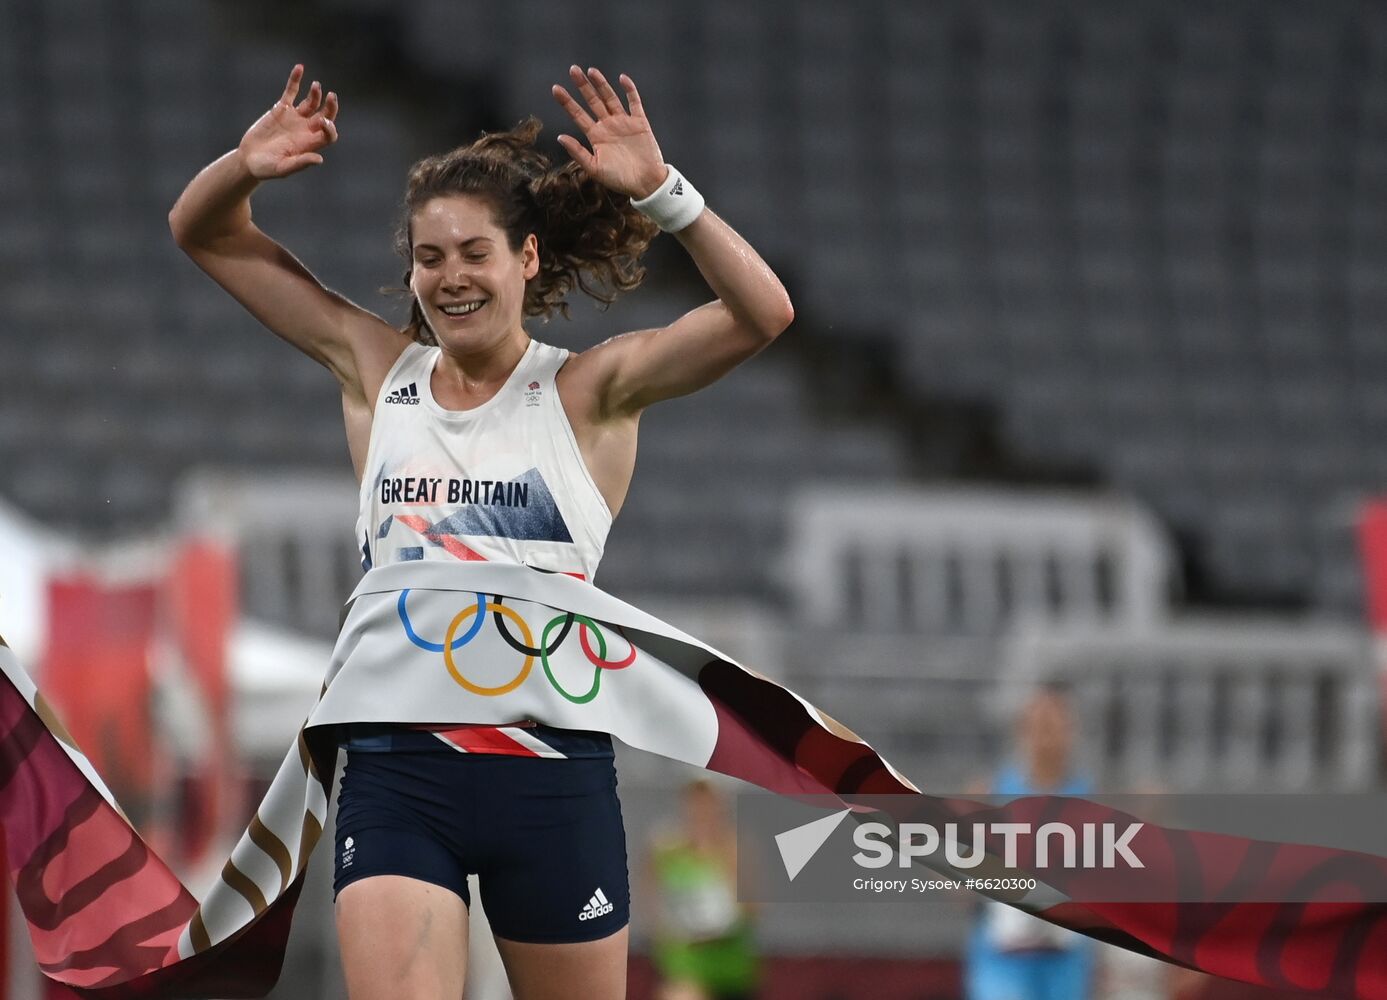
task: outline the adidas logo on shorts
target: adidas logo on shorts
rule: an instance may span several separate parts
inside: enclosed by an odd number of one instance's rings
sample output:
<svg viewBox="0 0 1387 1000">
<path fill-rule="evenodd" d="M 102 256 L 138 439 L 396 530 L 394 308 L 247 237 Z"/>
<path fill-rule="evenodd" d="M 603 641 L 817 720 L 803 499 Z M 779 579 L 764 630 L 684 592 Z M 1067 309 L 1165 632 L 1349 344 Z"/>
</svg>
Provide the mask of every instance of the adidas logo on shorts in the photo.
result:
<svg viewBox="0 0 1387 1000">
<path fill-rule="evenodd" d="M 613 912 L 614 906 L 605 896 L 601 888 L 599 886 L 579 915 L 578 920 L 583 921 L 591 920 Z"/>
<path fill-rule="evenodd" d="M 385 397 L 386 404 L 409 405 L 418 405 L 420 401 L 416 383 L 411 382 L 408 386 L 394 390 Z"/>
</svg>

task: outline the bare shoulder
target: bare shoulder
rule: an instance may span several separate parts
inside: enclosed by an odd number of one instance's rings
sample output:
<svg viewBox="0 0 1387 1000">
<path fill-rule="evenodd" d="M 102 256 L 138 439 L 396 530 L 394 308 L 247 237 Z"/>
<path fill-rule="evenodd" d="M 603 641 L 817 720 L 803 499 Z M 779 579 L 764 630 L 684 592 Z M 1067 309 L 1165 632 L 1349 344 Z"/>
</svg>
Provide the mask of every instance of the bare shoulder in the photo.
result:
<svg viewBox="0 0 1387 1000">
<path fill-rule="evenodd" d="M 560 392 L 570 409 L 577 407 L 600 418 L 603 402 L 609 395 L 608 390 L 627 359 L 656 333 L 657 329 L 645 329 L 618 334 L 582 352 L 569 352 L 568 359 L 558 374 Z"/>
<path fill-rule="evenodd" d="M 361 397 L 357 402 L 365 404 L 368 409 L 372 408 L 387 375 L 403 353 L 414 341 L 407 335 L 372 313 L 363 310 L 348 323 L 348 340 Z M 350 388 L 344 382 L 344 393 Z"/>
<path fill-rule="evenodd" d="M 602 373 L 608 373 L 618 367 L 626 356 L 634 350 L 638 350 L 643 343 L 659 331 L 657 329 L 644 329 L 617 334 L 582 352 L 570 352 L 569 366 L 589 377 L 600 377 Z"/>
</svg>

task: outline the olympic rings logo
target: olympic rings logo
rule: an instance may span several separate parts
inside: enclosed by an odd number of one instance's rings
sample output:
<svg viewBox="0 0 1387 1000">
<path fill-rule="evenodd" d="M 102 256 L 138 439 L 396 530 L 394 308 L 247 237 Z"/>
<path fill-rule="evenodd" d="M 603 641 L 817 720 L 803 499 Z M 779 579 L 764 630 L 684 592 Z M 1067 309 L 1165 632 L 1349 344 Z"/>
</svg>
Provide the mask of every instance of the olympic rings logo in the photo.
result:
<svg viewBox="0 0 1387 1000">
<path fill-rule="evenodd" d="M 463 608 L 451 620 L 442 643 L 429 642 L 415 632 L 407 610 L 408 588 L 399 594 L 397 609 L 405 634 L 412 644 L 427 651 L 442 653 L 446 668 L 453 680 L 467 691 L 485 697 L 497 697 L 516 690 L 528 679 L 537 657 L 549 683 L 558 694 L 574 704 L 585 704 L 597 697 L 604 671 L 626 669 L 636 660 L 636 647 L 627 640 L 630 650 L 623 660 L 607 660 L 608 645 L 603 627 L 591 618 L 574 612 L 562 613 L 549 620 L 540 630 L 539 643 L 535 644 L 533 631 L 524 617 L 499 596 L 476 593 L 476 603 Z M 454 656 L 455 652 L 470 643 L 480 633 L 488 613 L 500 635 L 509 646 L 524 657 L 519 670 L 508 682 L 493 686 L 480 685 L 464 675 Z M 566 690 L 555 676 L 550 659 L 570 636 L 575 620 L 579 627 L 579 644 L 586 658 L 595 667 L 590 689 L 581 695 Z M 593 649 L 590 635 L 596 637 L 597 649 Z M 620 627 L 614 630 L 626 638 Z"/>
</svg>

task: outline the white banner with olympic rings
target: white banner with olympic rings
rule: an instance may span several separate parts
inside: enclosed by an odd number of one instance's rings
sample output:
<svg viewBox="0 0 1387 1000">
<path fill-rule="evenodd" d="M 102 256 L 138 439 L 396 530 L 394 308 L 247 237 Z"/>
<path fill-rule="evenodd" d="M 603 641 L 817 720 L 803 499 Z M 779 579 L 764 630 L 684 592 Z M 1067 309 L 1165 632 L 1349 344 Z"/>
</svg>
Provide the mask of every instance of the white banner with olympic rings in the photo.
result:
<svg viewBox="0 0 1387 1000">
<path fill-rule="evenodd" d="M 582 581 L 521 566 L 486 563 L 405 563 L 370 571 L 354 594 L 329 669 L 327 692 L 307 723 L 311 727 L 357 722 L 510 724 L 526 720 L 561 728 L 608 732 L 633 747 L 701 766 L 711 758 L 718 736 L 716 713 L 696 680 L 699 667 L 720 654 Z"/>
</svg>

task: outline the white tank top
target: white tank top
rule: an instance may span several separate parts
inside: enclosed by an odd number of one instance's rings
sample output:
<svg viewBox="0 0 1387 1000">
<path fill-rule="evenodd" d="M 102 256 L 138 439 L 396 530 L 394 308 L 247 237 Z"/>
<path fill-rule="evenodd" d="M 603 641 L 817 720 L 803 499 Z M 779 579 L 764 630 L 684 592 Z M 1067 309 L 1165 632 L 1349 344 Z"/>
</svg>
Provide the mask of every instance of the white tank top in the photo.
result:
<svg viewBox="0 0 1387 1000">
<path fill-rule="evenodd" d="M 376 405 L 361 486 L 357 535 L 366 569 L 409 560 L 489 560 L 509 562 L 593 579 L 613 519 L 583 460 L 554 381 L 569 354 L 566 350 L 532 341 L 515 369 L 493 397 L 470 411 L 442 409 L 431 394 L 430 379 L 442 350 L 414 343 L 406 348 L 387 376 Z"/>
</svg>

